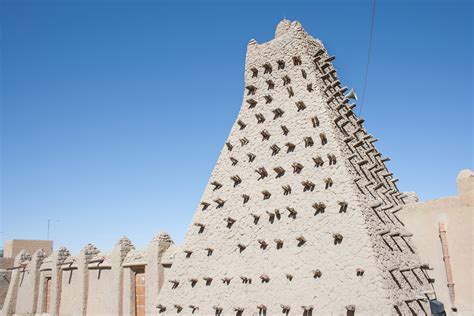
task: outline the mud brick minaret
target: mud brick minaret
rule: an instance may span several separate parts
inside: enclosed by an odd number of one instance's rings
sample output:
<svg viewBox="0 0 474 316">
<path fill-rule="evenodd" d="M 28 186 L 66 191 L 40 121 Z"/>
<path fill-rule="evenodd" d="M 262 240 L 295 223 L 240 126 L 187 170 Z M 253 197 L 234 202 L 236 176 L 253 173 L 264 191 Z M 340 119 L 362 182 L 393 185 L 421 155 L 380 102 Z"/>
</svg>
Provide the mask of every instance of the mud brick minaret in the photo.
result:
<svg viewBox="0 0 474 316">
<path fill-rule="evenodd" d="M 355 115 L 347 90 L 332 64 L 335 57 L 330 55 L 321 42 L 307 34 L 299 23 L 283 20 L 277 27 L 274 39 L 264 44 L 251 40 L 247 49 L 244 99 L 239 113 L 206 188 L 182 246 L 182 252 L 177 253 L 158 298 L 158 310 L 163 313 L 242 315 L 268 314 L 311 315 L 344 315 L 363 314 L 425 315 L 430 313 L 426 292 L 431 288 L 425 265 L 421 264 L 411 240 L 411 235 L 396 214 L 404 204 L 404 195 L 396 188 L 396 180 L 384 164 L 388 160 L 373 145 L 378 140 L 364 129 L 363 120 Z"/>
</svg>

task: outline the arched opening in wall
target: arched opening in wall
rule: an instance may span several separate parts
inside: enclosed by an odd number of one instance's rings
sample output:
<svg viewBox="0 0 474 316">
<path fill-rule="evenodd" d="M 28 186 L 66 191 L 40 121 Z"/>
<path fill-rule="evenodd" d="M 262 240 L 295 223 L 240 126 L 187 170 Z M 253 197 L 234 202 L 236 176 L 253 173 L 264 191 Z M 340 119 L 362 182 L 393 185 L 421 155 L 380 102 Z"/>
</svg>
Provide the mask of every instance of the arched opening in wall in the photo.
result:
<svg viewBox="0 0 474 316">
<path fill-rule="evenodd" d="M 145 316 L 145 267 L 142 266 L 138 267 L 132 267 L 133 277 L 133 292 L 134 316 Z"/>
<path fill-rule="evenodd" d="M 51 307 L 50 309 L 51 303 L 51 277 L 46 277 L 44 281 L 44 290 L 43 288 L 44 294 L 43 313 L 50 313 L 51 311 Z"/>
</svg>

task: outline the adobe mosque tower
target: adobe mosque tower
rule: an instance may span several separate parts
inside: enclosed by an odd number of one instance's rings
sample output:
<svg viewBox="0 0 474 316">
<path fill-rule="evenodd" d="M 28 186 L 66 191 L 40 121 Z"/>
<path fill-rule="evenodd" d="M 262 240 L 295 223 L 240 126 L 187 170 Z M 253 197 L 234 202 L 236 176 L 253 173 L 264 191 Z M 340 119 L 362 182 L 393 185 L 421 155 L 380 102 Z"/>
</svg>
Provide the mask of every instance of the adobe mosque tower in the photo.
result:
<svg viewBox="0 0 474 316">
<path fill-rule="evenodd" d="M 261 44 L 252 39 L 248 44 L 245 71 L 245 92 L 240 112 L 220 155 L 190 226 L 180 252 L 176 256 L 158 296 L 157 313 L 174 314 L 183 310 L 183 314 L 262 315 L 286 314 L 291 315 L 348 315 L 361 314 L 426 315 L 430 313 L 427 297 L 431 287 L 426 264 L 421 264 L 409 232 L 397 216 L 407 197 L 397 189 L 395 178 L 385 165 L 388 160 L 373 145 L 378 140 L 364 129 L 363 121 L 354 114 L 353 96 L 344 85 L 332 64 L 334 57 L 328 53 L 321 42 L 307 34 L 299 23 L 283 20 L 277 27 L 274 40 Z"/>
</svg>

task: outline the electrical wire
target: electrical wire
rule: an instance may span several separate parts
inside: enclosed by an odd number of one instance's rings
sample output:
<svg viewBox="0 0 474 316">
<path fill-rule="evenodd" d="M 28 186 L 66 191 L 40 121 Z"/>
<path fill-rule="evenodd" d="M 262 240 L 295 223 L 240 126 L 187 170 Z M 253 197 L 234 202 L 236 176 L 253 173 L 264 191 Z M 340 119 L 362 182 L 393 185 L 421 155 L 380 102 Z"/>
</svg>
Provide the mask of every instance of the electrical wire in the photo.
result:
<svg viewBox="0 0 474 316">
<path fill-rule="evenodd" d="M 367 85 L 369 68 L 371 56 L 372 45 L 374 29 L 375 12 L 376 6 L 376 0 L 373 0 L 372 11 L 371 19 L 370 34 L 369 39 L 368 54 L 366 67 L 365 71 L 365 75 L 363 88 L 361 101 L 359 113 L 359 116 L 361 116 L 363 106 L 365 98 L 366 90 Z"/>
</svg>

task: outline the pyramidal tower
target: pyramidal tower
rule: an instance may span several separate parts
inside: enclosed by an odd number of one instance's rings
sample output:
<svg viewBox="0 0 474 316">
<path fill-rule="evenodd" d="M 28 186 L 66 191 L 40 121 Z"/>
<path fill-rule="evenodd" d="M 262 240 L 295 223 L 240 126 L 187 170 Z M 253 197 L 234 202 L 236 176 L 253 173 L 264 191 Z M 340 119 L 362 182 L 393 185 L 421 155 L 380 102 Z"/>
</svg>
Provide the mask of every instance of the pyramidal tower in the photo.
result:
<svg viewBox="0 0 474 316">
<path fill-rule="evenodd" d="M 244 97 L 240 111 L 202 197 L 182 246 L 175 256 L 173 265 L 165 275 L 165 281 L 158 296 L 157 312 L 211 315 L 313 315 L 391 315 L 430 315 L 427 294 L 431 287 L 426 265 L 420 263 L 411 235 L 397 216 L 406 198 L 397 188 L 396 181 L 384 163 L 388 160 L 373 145 L 378 140 L 364 129 L 363 122 L 353 111 L 352 96 L 339 77 L 332 63 L 334 59 L 326 50 L 321 42 L 307 34 L 299 23 L 284 20 L 278 24 L 274 39 L 262 45 L 251 39 L 247 48 Z"/>
</svg>

